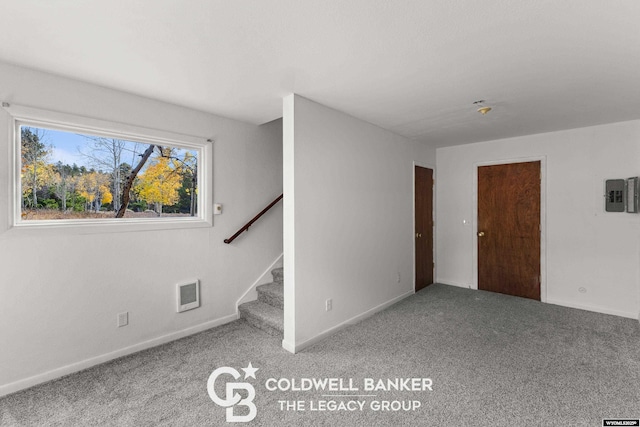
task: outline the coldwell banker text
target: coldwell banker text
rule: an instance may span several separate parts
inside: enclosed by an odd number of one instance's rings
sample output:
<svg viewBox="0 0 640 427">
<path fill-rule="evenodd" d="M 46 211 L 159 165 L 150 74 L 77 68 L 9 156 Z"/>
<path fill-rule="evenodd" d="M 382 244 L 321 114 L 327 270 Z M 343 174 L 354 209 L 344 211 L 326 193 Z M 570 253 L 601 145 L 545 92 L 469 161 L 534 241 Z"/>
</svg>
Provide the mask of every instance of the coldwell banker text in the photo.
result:
<svg viewBox="0 0 640 427">
<path fill-rule="evenodd" d="M 426 378 L 404 378 L 382 379 L 364 378 L 362 388 L 356 384 L 352 378 L 347 379 L 341 378 L 307 378 L 293 379 L 283 378 L 278 379 L 270 378 L 265 383 L 266 389 L 270 391 L 326 391 L 330 392 L 381 391 L 432 391 L 433 380 Z"/>
<path fill-rule="evenodd" d="M 433 391 L 433 381 L 428 378 L 400 378 L 384 379 L 364 378 L 360 384 L 351 378 L 290 378 L 269 378 L 265 383 L 266 389 L 270 391 L 295 392 L 299 391 L 304 392 L 313 391 L 322 392 L 323 399 L 313 400 L 278 400 L 280 411 L 363 411 L 367 409 L 374 411 L 414 411 L 420 408 L 422 404 L 420 400 L 381 400 L 377 398 L 380 393 L 391 391 L 418 392 Z M 341 393 L 333 395 L 323 393 Z"/>
</svg>

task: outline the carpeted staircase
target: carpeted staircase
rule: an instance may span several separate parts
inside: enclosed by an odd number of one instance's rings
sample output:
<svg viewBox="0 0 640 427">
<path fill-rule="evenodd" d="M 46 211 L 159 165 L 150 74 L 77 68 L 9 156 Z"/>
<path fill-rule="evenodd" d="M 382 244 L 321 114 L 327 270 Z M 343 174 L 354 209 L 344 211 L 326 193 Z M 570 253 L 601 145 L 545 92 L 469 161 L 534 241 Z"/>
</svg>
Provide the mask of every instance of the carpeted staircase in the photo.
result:
<svg viewBox="0 0 640 427">
<path fill-rule="evenodd" d="M 273 336 L 283 337 L 283 309 L 284 305 L 283 288 L 283 268 L 277 268 L 272 270 L 273 282 L 256 287 L 258 295 L 258 300 L 242 304 L 238 307 L 241 319 L 245 319 L 251 325 L 264 331 Z"/>
</svg>

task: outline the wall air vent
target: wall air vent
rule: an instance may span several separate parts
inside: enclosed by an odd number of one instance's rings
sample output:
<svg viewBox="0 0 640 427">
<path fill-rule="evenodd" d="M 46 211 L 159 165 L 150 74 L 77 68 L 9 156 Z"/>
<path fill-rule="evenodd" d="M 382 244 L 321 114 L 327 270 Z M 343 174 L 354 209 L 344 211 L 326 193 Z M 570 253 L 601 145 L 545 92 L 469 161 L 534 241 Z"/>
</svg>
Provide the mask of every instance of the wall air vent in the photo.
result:
<svg viewBox="0 0 640 427">
<path fill-rule="evenodd" d="M 186 282 L 177 285 L 177 312 L 181 312 L 189 310 L 196 308 L 200 306 L 199 281 L 195 280 L 193 281 Z"/>
</svg>

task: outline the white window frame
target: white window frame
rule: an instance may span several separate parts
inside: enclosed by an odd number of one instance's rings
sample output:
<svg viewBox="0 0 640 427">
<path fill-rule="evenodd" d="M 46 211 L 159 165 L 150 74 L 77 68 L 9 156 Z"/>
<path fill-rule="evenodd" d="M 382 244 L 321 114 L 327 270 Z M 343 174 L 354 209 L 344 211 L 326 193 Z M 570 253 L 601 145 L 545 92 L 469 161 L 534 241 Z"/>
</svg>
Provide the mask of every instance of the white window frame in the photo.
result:
<svg viewBox="0 0 640 427">
<path fill-rule="evenodd" d="M 82 233 L 93 233 L 209 227 L 213 226 L 212 211 L 212 142 L 204 138 L 126 124 L 107 121 L 75 115 L 13 105 L 5 106 L 10 115 L 9 131 L 12 171 L 10 201 L 10 231 L 41 234 L 58 230 L 75 231 Z M 198 191 L 197 198 L 198 214 L 193 217 L 122 218 L 37 220 L 23 220 L 21 216 L 21 149 L 20 126 L 29 126 L 115 138 L 137 142 L 195 150 L 198 154 Z"/>
</svg>

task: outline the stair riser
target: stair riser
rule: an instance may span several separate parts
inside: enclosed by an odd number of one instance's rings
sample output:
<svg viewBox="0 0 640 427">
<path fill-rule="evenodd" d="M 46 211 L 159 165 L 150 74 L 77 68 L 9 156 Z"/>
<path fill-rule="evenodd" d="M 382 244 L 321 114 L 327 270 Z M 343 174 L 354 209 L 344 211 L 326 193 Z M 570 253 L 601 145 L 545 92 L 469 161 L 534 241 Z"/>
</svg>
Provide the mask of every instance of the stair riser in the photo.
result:
<svg viewBox="0 0 640 427">
<path fill-rule="evenodd" d="M 278 308 L 282 310 L 284 309 L 284 303 L 283 298 L 280 297 L 267 292 L 262 292 L 258 289 L 258 300 L 265 303 L 273 306 Z"/>
<path fill-rule="evenodd" d="M 263 331 L 268 334 L 275 337 L 283 337 L 283 332 L 269 326 L 250 316 L 243 319 L 252 326 Z"/>
<path fill-rule="evenodd" d="M 247 311 L 241 310 L 240 313 L 240 317 L 246 321 L 251 325 L 273 336 L 282 337 L 283 335 L 283 331 L 263 321 L 259 318 L 255 316 L 251 313 Z"/>
</svg>

